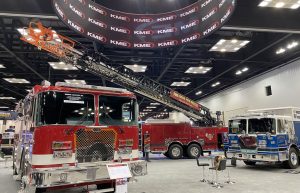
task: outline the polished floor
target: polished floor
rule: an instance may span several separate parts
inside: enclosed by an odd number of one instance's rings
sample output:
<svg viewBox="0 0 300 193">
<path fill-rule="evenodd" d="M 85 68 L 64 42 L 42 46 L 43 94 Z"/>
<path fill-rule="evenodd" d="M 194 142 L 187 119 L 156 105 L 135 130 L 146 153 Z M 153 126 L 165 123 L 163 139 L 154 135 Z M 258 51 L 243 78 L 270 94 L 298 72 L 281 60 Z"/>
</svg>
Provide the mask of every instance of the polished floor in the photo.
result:
<svg viewBox="0 0 300 193">
<path fill-rule="evenodd" d="M 149 174 L 146 176 L 138 178 L 138 183 L 129 183 L 129 193 L 205 193 L 209 192 L 236 193 L 300 193 L 300 188 L 299 184 L 300 180 L 300 174 L 295 174 L 287 173 L 288 170 L 284 169 L 279 166 L 273 165 L 260 164 L 257 166 L 247 166 L 242 162 L 238 162 L 237 168 L 230 168 L 230 172 L 233 179 L 236 183 L 232 185 L 224 184 L 224 188 L 220 189 L 217 189 L 206 183 L 199 182 L 202 176 L 202 169 L 196 166 L 195 160 L 190 160 L 186 159 L 182 160 L 174 160 L 164 159 L 161 155 L 152 160 L 148 165 Z M 0 164 L 0 193 L 16 193 L 19 188 L 19 184 L 13 180 L 11 168 L 5 165 L 2 161 Z M 60 191 L 55 191 L 55 193 L 80 193 L 84 190 L 80 188 L 78 189 Z M 227 172 L 220 175 L 220 182 L 224 182 L 226 180 Z M 203 159 L 202 162 L 210 162 L 209 160 Z M 300 167 L 296 170 L 300 172 Z"/>
</svg>

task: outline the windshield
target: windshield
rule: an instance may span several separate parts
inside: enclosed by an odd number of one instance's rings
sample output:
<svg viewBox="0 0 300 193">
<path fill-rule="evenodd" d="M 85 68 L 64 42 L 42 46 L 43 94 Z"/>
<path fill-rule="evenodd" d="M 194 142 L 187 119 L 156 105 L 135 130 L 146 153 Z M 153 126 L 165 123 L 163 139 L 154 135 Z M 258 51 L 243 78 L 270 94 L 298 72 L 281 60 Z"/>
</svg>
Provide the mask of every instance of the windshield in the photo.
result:
<svg viewBox="0 0 300 193">
<path fill-rule="evenodd" d="M 242 120 L 230 120 L 229 123 L 229 133 L 236 134 L 242 134 L 243 131 L 246 132 L 246 122 L 248 122 L 244 119 L 240 119 Z"/>
<path fill-rule="evenodd" d="M 258 118 L 256 119 L 249 119 L 249 134 L 264 133 L 268 133 L 275 134 L 276 132 L 276 120 L 272 118 L 264 118 L 258 119 Z"/>
<path fill-rule="evenodd" d="M 107 96 L 100 96 L 99 99 L 99 120 L 101 124 L 110 125 L 137 125 L 137 104 L 135 99 L 125 97 Z"/>
<path fill-rule="evenodd" d="M 37 125 L 61 124 L 72 125 L 94 125 L 94 96 L 86 94 L 71 93 L 55 92 L 52 91 L 48 92 L 39 94 L 39 103 L 37 111 Z"/>
</svg>

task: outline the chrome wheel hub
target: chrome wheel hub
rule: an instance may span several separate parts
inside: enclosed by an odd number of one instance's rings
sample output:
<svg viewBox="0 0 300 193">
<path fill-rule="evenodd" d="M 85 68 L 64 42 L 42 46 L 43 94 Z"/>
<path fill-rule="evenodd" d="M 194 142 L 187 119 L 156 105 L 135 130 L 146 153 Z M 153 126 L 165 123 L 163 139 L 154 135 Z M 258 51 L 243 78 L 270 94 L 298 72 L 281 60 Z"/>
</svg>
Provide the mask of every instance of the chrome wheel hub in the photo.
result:
<svg viewBox="0 0 300 193">
<path fill-rule="evenodd" d="M 290 158 L 292 165 L 296 166 L 298 163 L 298 158 L 296 153 L 292 152 L 290 156 Z"/>
<path fill-rule="evenodd" d="M 181 153 L 180 148 L 176 147 L 172 149 L 172 155 L 175 157 L 179 157 L 180 155 L 180 151 Z"/>
<path fill-rule="evenodd" d="M 199 154 L 199 149 L 196 147 L 192 147 L 190 150 L 191 155 L 195 157 L 197 157 Z"/>
</svg>

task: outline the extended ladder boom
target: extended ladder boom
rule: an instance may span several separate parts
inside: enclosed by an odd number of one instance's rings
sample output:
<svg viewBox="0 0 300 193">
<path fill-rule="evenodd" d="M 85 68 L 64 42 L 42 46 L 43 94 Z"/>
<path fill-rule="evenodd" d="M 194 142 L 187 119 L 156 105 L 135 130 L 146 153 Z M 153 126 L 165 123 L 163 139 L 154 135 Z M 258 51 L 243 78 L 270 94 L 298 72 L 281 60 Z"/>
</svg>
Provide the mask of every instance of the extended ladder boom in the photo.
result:
<svg viewBox="0 0 300 193">
<path fill-rule="evenodd" d="M 55 36 L 60 39 L 54 39 L 49 30 L 47 30 L 38 23 L 36 26 L 43 29 L 37 30 L 27 29 L 26 35 L 22 34 L 23 35 L 21 39 L 27 42 L 51 53 L 64 62 L 73 64 L 77 67 L 114 83 L 143 96 L 165 105 L 184 114 L 194 120 L 206 125 L 214 125 L 214 120 L 211 115 L 209 109 L 199 104 L 175 91 L 170 88 L 163 85 L 156 81 L 141 75 L 137 75 L 131 70 L 121 65 L 116 68 L 114 68 L 102 62 L 102 56 L 97 53 L 87 54 L 74 49 L 74 46 L 70 40 L 61 36 Z M 46 31 L 47 38 L 38 38 L 40 37 L 44 37 L 44 34 L 36 34 L 38 31 L 42 32 Z M 68 40 L 67 46 L 61 39 L 63 38 Z M 48 49 L 50 45 L 52 49 Z"/>
</svg>

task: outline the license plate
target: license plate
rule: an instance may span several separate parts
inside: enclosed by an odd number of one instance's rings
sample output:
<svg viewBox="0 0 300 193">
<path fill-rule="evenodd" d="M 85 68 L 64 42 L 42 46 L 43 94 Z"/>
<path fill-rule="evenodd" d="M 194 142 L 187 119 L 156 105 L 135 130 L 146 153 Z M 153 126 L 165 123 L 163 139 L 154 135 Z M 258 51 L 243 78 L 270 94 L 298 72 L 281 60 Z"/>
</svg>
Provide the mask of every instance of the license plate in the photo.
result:
<svg viewBox="0 0 300 193">
<path fill-rule="evenodd" d="M 255 150 L 241 149 L 241 151 L 242 153 L 255 154 L 258 152 Z"/>
<path fill-rule="evenodd" d="M 71 158 L 72 156 L 72 150 L 68 150 L 66 151 L 54 151 L 53 156 L 55 158 Z"/>
</svg>

